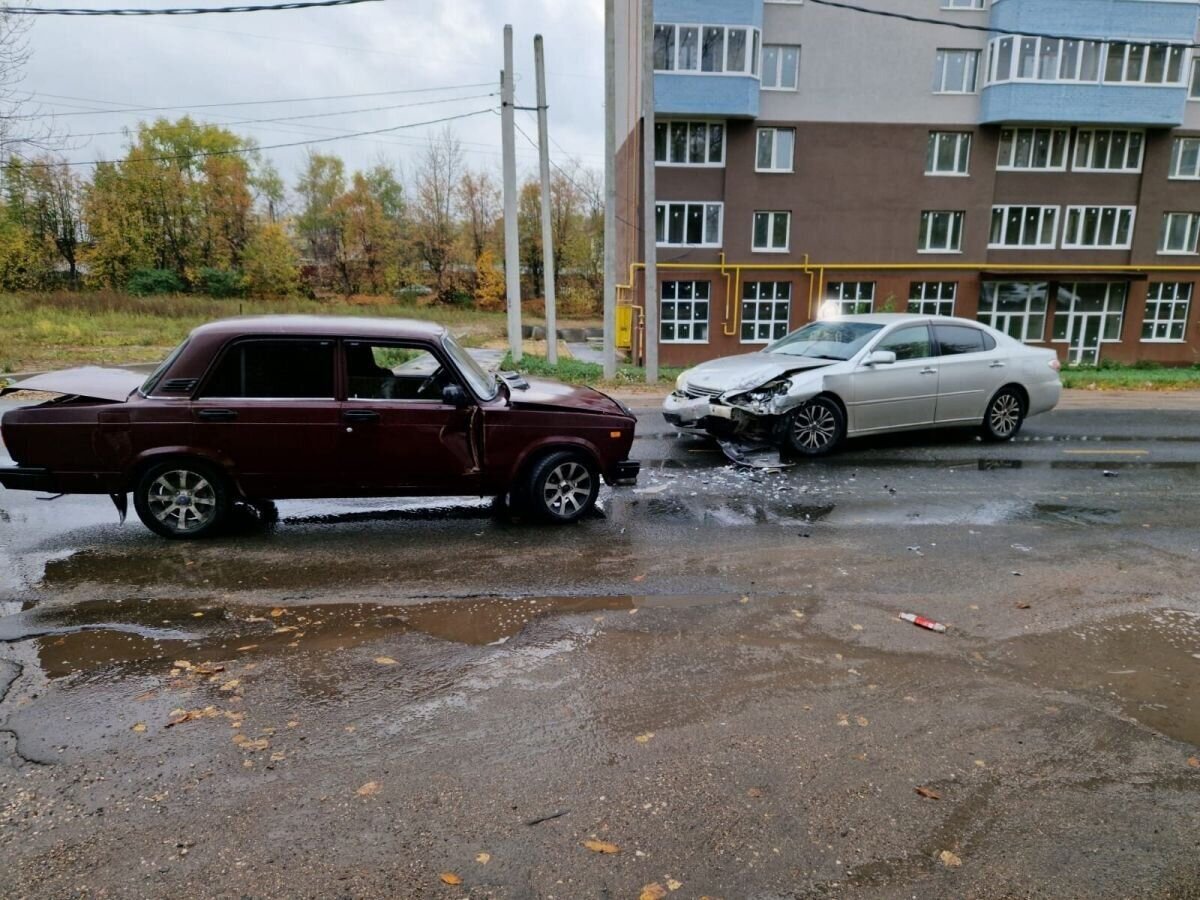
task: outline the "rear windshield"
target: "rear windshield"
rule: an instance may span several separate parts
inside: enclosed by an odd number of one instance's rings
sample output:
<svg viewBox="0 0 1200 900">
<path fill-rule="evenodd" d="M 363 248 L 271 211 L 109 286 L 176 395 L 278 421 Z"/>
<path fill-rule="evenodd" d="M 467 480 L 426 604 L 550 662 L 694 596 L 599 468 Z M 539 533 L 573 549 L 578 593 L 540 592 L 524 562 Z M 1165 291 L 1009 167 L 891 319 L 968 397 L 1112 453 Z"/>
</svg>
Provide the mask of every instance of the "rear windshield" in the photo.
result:
<svg viewBox="0 0 1200 900">
<path fill-rule="evenodd" d="M 186 339 L 177 346 L 170 354 L 153 372 L 140 388 L 140 392 L 144 395 L 149 395 L 154 389 L 158 383 L 186 348 L 190 339 Z"/>
</svg>

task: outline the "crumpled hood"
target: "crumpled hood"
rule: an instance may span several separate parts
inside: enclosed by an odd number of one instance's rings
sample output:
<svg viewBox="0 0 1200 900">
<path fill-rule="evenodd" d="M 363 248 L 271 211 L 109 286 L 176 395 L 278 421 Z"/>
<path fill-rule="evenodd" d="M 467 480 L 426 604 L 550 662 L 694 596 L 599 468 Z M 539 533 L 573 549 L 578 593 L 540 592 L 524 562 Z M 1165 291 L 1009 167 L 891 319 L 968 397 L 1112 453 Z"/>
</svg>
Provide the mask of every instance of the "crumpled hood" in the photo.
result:
<svg viewBox="0 0 1200 900">
<path fill-rule="evenodd" d="M 815 359 L 759 352 L 716 359 L 703 363 L 685 372 L 684 379 L 689 386 L 722 392 L 741 391 L 757 387 L 788 374 L 808 369 L 824 368 L 832 364 L 831 360 Z"/>
<path fill-rule="evenodd" d="M 24 390 L 74 395 L 95 399 L 119 402 L 124 401 L 147 379 L 145 375 L 122 369 L 87 366 L 46 373 L 12 384 L 1 393 Z"/>
<path fill-rule="evenodd" d="M 566 384 L 549 380 L 525 378 L 528 388 L 522 389 L 510 385 L 512 403 L 514 407 L 527 406 L 546 406 L 587 412 L 624 414 L 618 404 L 602 393 L 591 388 Z"/>
</svg>

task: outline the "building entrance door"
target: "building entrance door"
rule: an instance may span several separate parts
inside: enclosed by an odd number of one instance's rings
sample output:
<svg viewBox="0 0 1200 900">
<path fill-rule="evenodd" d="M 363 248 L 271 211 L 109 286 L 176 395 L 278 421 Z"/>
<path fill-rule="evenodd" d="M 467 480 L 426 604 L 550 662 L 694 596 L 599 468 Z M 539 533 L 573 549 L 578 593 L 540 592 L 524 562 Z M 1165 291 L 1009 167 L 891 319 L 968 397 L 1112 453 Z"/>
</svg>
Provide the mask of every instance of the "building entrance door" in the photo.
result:
<svg viewBox="0 0 1200 900">
<path fill-rule="evenodd" d="M 1068 356 L 1068 364 L 1074 366 L 1096 366 L 1099 361 L 1101 337 L 1104 314 L 1089 313 L 1072 315 L 1072 333 L 1070 337 Z"/>
<path fill-rule="evenodd" d="M 1120 342 L 1128 284 L 1121 282 L 1102 283 L 1059 283 L 1054 318 L 1053 341 L 1068 344 L 1067 364 L 1074 366 L 1095 366 L 1099 363 L 1102 343 Z"/>
</svg>

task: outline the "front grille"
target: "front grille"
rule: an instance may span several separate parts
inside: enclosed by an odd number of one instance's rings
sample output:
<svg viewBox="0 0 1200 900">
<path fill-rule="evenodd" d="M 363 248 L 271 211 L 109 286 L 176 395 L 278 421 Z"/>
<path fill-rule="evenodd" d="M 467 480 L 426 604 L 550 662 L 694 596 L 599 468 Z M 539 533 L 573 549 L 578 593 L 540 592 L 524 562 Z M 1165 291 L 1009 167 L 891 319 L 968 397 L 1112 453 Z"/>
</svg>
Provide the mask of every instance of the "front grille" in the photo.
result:
<svg viewBox="0 0 1200 900">
<path fill-rule="evenodd" d="M 715 398 L 720 396 L 725 392 L 720 389 L 699 387 L 694 385 L 687 385 L 684 390 L 685 395 L 692 399 L 709 398 Z"/>
</svg>

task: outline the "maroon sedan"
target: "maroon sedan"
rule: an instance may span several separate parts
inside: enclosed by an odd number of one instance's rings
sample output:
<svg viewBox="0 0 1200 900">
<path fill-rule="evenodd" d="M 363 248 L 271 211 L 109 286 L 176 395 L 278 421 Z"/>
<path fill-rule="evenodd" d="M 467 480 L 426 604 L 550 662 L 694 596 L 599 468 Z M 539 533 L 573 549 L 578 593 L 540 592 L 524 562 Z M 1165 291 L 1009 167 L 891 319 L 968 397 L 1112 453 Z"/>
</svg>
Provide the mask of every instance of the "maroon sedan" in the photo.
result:
<svg viewBox="0 0 1200 900">
<path fill-rule="evenodd" d="M 192 538 L 219 530 L 234 503 L 275 499 L 398 496 L 508 496 L 521 508 L 549 522 L 572 522 L 593 507 L 602 477 L 610 484 L 635 484 L 640 464 L 628 460 L 636 419 L 625 406 L 593 389 L 485 372 L 441 325 L 388 319 L 269 316 L 221 321 L 197 328 L 148 379 L 120 370 L 84 368 L 35 376 L 8 389 L 49 391 L 60 395 L 48 402 L 7 412 L 0 428 L 16 467 L 0 468 L 0 483 L 9 489 L 110 495 L 123 514 L 129 491 L 144 525 L 167 538 Z"/>
</svg>

